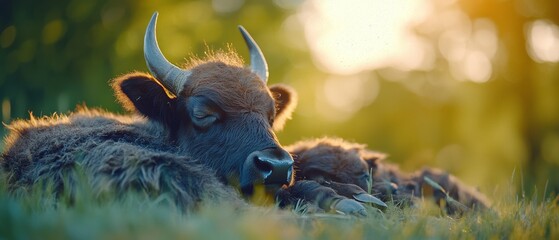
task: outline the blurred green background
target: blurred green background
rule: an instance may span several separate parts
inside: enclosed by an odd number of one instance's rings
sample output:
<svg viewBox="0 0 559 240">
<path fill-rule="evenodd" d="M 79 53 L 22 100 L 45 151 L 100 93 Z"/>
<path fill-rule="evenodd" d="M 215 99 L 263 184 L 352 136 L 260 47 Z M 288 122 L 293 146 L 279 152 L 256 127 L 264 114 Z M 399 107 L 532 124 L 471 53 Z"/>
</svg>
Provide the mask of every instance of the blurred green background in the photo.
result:
<svg viewBox="0 0 559 240">
<path fill-rule="evenodd" d="M 335 136 L 367 144 L 371 148 L 390 154 L 390 161 L 400 163 L 403 169 L 411 171 L 424 166 L 442 167 L 492 197 L 513 188 L 540 195 L 559 193 L 559 2 L 555 0 L 352 0 L 345 1 L 295 0 L 131 1 L 91 1 L 69 0 L 46 1 L 14 0 L 0 2 L 0 97 L 2 122 L 6 124 L 16 118 L 28 118 L 30 111 L 39 116 L 70 112 L 79 103 L 123 113 L 107 83 L 110 79 L 133 70 L 146 71 L 142 48 L 145 27 L 153 11 L 159 11 L 158 38 L 161 49 L 170 61 L 179 64 L 192 54 L 203 56 L 207 46 L 212 49 L 225 49 L 228 42 L 247 60 L 248 54 L 237 28 L 240 23 L 250 31 L 266 55 L 270 69 L 270 84 L 287 83 L 299 91 L 299 105 L 292 119 L 278 136 L 284 145 L 303 139 L 325 136 Z"/>
</svg>

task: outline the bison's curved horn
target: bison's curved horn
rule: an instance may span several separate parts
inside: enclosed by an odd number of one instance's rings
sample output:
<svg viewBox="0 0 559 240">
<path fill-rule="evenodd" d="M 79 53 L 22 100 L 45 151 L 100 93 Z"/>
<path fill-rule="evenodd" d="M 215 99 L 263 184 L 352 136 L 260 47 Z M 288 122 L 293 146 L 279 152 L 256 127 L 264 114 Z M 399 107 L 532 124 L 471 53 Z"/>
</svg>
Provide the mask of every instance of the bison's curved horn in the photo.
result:
<svg viewBox="0 0 559 240">
<path fill-rule="evenodd" d="M 264 56 L 257 44 L 244 27 L 240 26 L 239 25 L 239 29 L 249 49 L 250 55 L 251 66 L 251 70 L 256 74 L 266 83 L 268 79 L 268 67 Z"/>
<path fill-rule="evenodd" d="M 170 63 L 163 55 L 158 45 L 156 38 L 156 25 L 158 13 L 155 11 L 147 27 L 144 39 L 144 56 L 149 70 L 160 83 L 171 92 L 176 95 L 180 92 L 191 73 L 190 71 L 184 70 Z"/>
</svg>

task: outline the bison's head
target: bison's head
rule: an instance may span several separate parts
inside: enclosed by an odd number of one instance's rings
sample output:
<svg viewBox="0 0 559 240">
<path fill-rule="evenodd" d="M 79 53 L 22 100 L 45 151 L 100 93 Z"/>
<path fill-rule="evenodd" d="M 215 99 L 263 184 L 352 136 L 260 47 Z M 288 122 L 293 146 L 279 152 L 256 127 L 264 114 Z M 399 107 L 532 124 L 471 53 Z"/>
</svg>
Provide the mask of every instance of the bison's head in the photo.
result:
<svg viewBox="0 0 559 240">
<path fill-rule="evenodd" d="M 321 180 L 352 184 L 356 185 L 367 191 L 369 187 L 371 177 L 369 172 L 372 168 L 373 173 L 377 170 L 379 161 L 380 162 L 385 158 L 384 154 L 365 149 L 365 145 L 345 141 L 341 139 L 331 138 L 324 138 L 300 142 L 295 145 L 286 148 L 296 156 L 296 177 L 302 179 Z"/>
<path fill-rule="evenodd" d="M 258 46 L 242 26 L 240 30 L 250 50 L 251 62 L 250 68 L 244 67 L 239 57 L 231 52 L 214 54 L 206 60 L 193 60 L 192 66 L 184 69 L 176 66 L 167 61 L 159 49 L 155 35 L 155 28 L 157 17 L 155 12 L 147 28 L 144 41 L 144 53 L 148 68 L 153 76 L 139 73 L 128 74 L 115 80 L 113 86 L 121 102 L 130 110 L 136 111 L 167 129 L 171 140 L 179 146 L 181 153 L 199 160 L 204 164 L 213 168 L 224 181 L 237 181 L 244 193 L 250 193 L 254 184 L 265 184 L 269 186 L 278 186 L 292 182 L 292 168 L 293 160 L 290 154 L 281 147 L 273 131 L 281 129 L 285 121 L 291 114 L 295 105 L 295 94 L 289 87 L 278 85 L 267 87 L 266 83 L 268 72 L 266 62 Z"/>
</svg>

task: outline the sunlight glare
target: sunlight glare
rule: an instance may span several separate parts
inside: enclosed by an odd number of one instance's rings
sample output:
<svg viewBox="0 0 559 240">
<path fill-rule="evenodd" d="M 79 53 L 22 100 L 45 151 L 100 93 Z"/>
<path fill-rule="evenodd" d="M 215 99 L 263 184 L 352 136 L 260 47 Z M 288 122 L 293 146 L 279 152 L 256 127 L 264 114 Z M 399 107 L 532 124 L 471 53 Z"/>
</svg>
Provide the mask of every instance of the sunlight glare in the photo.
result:
<svg viewBox="0 0 559 240">
<path fill-rule="evenodd" d="M 426 0 L 350 0 L 342 2 L 338 1 L 311 0 L 304 3 L 299 10 L 298 16 L 303 25 L 307 42 L 312 53 L 313 58 L 317 65 L 326 71 L 338 74 L 353 74 L 364 70 L 385 67 L 399 64 L 402 59 L 411 59 L 403 68 L 407 69 L 424 66 L 423 61 L 430 54 L 424 53 L 425 49 L 409 51 L 410 48 L 421 48 L 423 45 L 416 42 L 406 45 L 413 35 L 409 30 L 410 26 L 414 23 L 419 22 L 421 17 L 426 15 L 430 8 Z"/>
<path fill-rule="evenodd" d="M 551 22 L 547 20 L 536 20 L 528 25 L 526 33 L 528 53 L 532 59 L 538 62 L 555 62 L 559 61 L 559 27 Z"/>
<path fill-rule="evenodd" d="M 318 106 L 317 107 L 319 113 L 329 120 L 336 121 L 344 121 L 350 118 L 362 108 L 372 103 L 377 97 L 379 90 L 379 84 L 377 79 L 364 75 L 353 75 L 351 76 L 332 76 L 325 81 L 323 87 L 316 96 L 320 98 L 317 102 Z"/>
</svg>

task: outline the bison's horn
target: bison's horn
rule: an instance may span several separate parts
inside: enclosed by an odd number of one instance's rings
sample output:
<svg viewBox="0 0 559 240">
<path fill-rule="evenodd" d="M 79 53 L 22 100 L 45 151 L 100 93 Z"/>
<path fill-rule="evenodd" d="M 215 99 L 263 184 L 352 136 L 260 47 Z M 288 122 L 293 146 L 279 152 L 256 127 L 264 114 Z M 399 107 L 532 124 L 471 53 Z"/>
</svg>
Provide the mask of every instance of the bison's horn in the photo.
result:
<svg viewBox="0 0 559 240">
<path fill-rule="evenodd" d="M 160 83 L 171 92 L 176 95 L 180 92 L 191 73 L 190 71 L 184 70 L 170 63 L 163 55 L 158 45 L 156 38 L 156 25 L 158 13 L 155 11 L 147 27 L 144 39 L 144 56 L 149 70 Z"/>
<path fill-rule="evenodd" d="M 250 55 L 251 66 L 251 70 L 261 78 L 266 83 L 268 79 L 268 67 L 264 56 L 257 44 L 247 31 L 241 26 L 238 27 L 249 49 Z"/>
</svg>

